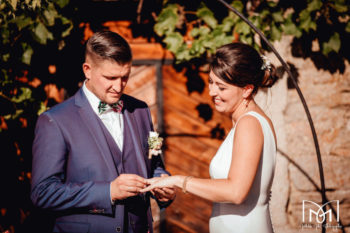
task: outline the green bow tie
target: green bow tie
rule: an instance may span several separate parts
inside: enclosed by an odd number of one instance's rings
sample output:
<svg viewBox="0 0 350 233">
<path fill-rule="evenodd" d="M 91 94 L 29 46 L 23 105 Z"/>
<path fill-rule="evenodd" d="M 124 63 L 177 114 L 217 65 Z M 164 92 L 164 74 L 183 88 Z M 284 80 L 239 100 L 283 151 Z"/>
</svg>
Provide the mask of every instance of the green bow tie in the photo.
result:
<svg viewBox="0 0 350 233">
<path fill-rule="evenodd" d="M 120 100 L 119 101 L 111 105 L 108 105 L 107 103 L 100 101 L 98 108 L 99 115 L 100 114 L 101 114 L 110 109 L 112 109 L 114 112 L 121 113 L 121 112 L 123 108 L 123 102 L 124 101 Z"/>
</svg>

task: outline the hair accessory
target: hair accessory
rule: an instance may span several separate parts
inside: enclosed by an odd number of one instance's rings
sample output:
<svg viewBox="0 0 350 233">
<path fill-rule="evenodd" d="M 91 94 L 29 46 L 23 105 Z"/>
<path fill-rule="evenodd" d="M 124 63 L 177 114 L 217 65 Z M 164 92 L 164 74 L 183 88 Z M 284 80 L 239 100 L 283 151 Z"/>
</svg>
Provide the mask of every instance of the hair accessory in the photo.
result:
<svg viewBox="0 0 350 233">
<path fill-rule="evenodd" d="M 269 59 L 264 55 L 261 55 L 261 57 L 263 61 L 263 63 L 261 67 L 261 70 L 264 70 L 269 69 L 267 70 L 271 71 L 271 63 Z"/>
</svg>

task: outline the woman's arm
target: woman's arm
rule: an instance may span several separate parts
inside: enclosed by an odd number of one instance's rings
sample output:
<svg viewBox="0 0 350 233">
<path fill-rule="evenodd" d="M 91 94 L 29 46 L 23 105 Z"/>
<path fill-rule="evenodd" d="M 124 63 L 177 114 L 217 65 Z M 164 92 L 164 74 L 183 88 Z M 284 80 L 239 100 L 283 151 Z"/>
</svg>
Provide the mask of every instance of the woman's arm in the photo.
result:
<svg viewBox="0 0 350 233">
<path fill-rule="evenodd" d="M 257 171 L 263 147 L 263 134 L 261 126 L 258 120 L 252 116 L 246 116 L 241 119 L 237 125 L 234 139 L 231 164 L 227 179 L 211 179 L 187 178 L 186 184 L 184 183 L 186 176 L 176 176 L 150 181 L 151 185 L 144 191 L 147 191 L 156 187 L 176 187 L 184 189 L 188 192 L 209 200 L 216 202 L 230 202 L 235 204 L 239 204 L 243 202 L 247 196 L 252 185 Z"/>
</svg>

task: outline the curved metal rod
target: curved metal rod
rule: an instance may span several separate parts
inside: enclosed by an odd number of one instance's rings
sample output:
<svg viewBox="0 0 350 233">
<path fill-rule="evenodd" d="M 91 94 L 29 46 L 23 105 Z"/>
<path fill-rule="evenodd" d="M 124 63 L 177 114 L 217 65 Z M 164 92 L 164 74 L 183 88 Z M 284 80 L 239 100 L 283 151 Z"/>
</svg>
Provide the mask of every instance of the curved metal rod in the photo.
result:
<svg viewBox="0 0 350 233">
<path fill-rule="evenodd" d="M 259 34 L 259 35 L 270 48 L 279 60 L 286 71 L 291 78 L 299 96 L 305 110 L 310 126 L 312 133 L 316 151 L 319 169 L 320 176 L 322 203 L 325 204 L 327 199 L 326 200 L 325 187 L 324 176 L 320 150 L 316 132 L 314 126 L 310 113 L 303 95 L 298 85 L 296 80 L 288 66 L 277 51 L 273 46 L 267 39 L 263 33 L 252 23 L 242 14 L 233 7 L 227 3 L 223 0 L 217 0 L 220 2 L 237 15 L 249 25 L 255 32 Z M 322 228 L 322 232 L 325 232 L 325 229 L 323 225 Z"/>
</svg>

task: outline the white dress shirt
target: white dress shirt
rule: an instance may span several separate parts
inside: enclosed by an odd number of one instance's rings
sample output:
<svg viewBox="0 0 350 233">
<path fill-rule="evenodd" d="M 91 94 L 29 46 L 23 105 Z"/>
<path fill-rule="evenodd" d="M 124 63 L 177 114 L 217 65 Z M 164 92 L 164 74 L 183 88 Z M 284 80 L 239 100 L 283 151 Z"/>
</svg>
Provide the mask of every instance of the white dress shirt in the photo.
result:
<svg viewBox="0 0 350 233">
<path fill-rule="evenodd" d="M 100 101 L 100 99 L 86 87 L 85 83 L 84 81 L 83 87 L 83 91 L 87 98 L 91 106 L 94 111 L 102 121 L 105 126 L 108 130 L 112 136 L 120 150 L 121 152 L 123 148 L 123 137 L 124 125 L 123 118 L 121 113 L 114 112 L 111 108 L 101 114 L 98 112 L 98 108 Z"/>
</svg>

